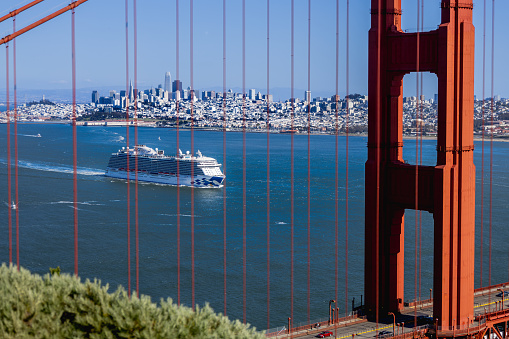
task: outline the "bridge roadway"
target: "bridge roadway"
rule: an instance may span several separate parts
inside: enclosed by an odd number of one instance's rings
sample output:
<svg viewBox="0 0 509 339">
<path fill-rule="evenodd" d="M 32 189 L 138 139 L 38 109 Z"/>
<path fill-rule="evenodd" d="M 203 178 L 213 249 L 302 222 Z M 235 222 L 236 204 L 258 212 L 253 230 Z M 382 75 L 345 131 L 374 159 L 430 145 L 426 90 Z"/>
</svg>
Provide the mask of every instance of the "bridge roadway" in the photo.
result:
<svg viewBox="0 0 509 339">
<path fill-rule="evenodd" d="M 335 334 L 329 338 L 345 339 L 354 337 L 356 339 L 374 338 L 382 331 L 387 331 L 391 333 L 378 337 L 386 339 L 392 337 L 394 319 L 391 315 L 380 320 L 378 324 L 374 322 L 360 320 L 356 323 L 349 319 L 346 323 L 341 321 L 335 325 L 327 326 L 327 324 L 323 324 L 317 329 L 306 329 L 298 331 L 294 331 L 290 336 L 286 333 L 281 333 L 275 338 L 286 338 L 290 337 L 297 338 L 316 338 L 319 333 L 323 331 L 331 331 Z M 503 285 L 497 285 L 490 288 L 478 289 L 474 294 L 474 312 L 475 316 L 499 309 L 502 307 L 508 308 L 509 302 L 509 296 L 504 299 L 504 306 L 502 306 L 502 298 L 496 296 L 500 291 Z M 418 323 L 419 326 L 425 325 L 426 317 L 432 317 L 432 301 L 425 300 L 415 308 L 411 306 L 405 308 L 401 315 L 396 315 L 395 323 L 398 324 L 404 323 L 404 327 L 396 326 L 396 335 L 404 333 L 410 333 L 414 331 L 413 323 L 416 316 L 422 318 Z M 472 326 L 478 325 L 475 321 Z"/>
</svg>

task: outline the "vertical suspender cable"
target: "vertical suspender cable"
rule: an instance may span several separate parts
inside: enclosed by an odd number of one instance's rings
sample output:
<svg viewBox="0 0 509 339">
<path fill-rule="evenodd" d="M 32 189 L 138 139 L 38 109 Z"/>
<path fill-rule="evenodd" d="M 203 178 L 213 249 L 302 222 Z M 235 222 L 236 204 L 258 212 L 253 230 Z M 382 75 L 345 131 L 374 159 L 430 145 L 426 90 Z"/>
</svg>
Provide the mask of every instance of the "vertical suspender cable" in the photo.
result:
<svg viewBox="0 0 509 339">
<path fill-rule="evenodd" d="M 135 123 L 134 127 L 135 137 L 134 141 L 136 147 L 138 144 L 138 118 L 137 114 L 138 96 L 137 73 L 137 13 L 136 0 L 133 0 L 134 28 L 134 117 Z M 136 262 L 136 293 L 139 298 L 139 223 L 138 186 L 138 152 L 136 152 L 135 161 L 135 240 Z"/>
<path fill-rule="evenodd" d="M 418 289 L 419 293 L 419 302 L 421 299 L 421 294 L 422 290 L 421 289 L 422 267 L 422 209 L 419 212 L 419 285 Z M 424 20 L 424 0 L 421 0 L 421 20 L 420 25 L 421 23 L 420 30 L 421 32 L 425 29 L 423 24 Z M 422 130 L 421 129 L 420 138 L 420 158 L 419 165 L 422 166 L 423 146 Z M 421 98 L 423 98 L 423 74 L 421 71 L 420 78 L 420 82 Z M 423 113 L 421 109 L 421 120 L 425 121 L 422 119 Z"/>
<path fill-rule="evenodd" d="M 13 261 L 12 246 L 12 211 L 13 207 L 12 196 L 12 181 L 11 146 L 11 133 L 10 129 L 11 121 L 10 103 L 9 80 L 9 46 L 7 42 L 6 47 L 6 114 L 7 122 L 6 126 L 7 142 L 7 179 L 8 185 L 7 189 L 8 209 L 8 235 L 9 257 L 9 262 L 11 265 Z M 16 193 L 14 206 L 16 206 L 16 247 L 17 267 L 19 271 L 19 233 L 18 190 L 17 147 L 17 114 L 14 115 L 15 133 L 15 167 L 16 178 L 15 181 Z M 8 14 L 0 18 L 0 23 L 12 16 L 13 18 L 13 34 L 15 31 L 15 16 L 19 13 L 41 2 L 43 0 L 35 0 L 19 9 Z M 15 65 L 15 41 L 13 41 L 14 63 Z M 16 108 L 16 99 L 14 105 Z"/>
<path fill-rule="evenodd" d="M 267 62 L 267 75 L 266 73 L 267 89 L 266 103 L 267 107 L 266 127 L 267 135 L 267 186 L 266 191 L 267 201 L 266 205 L 267 213 L 267 219 L 266 223 L 267 231 L 267 329 L 271 328 L 270 327 L 270 107 L 269 92 L 270 48 L 270 0 L 267 0 Z"/>
<path fill-rule="evenodd" d="M 376 152 L 376 208 L 375 242 L 376 246 L 375 250 L 376 256 L 375 274 L 376 280 L 375 302 L 376 304 L 376 329 L 378 335 L 379 309 L 379 277 L 380 267 L 379 263 L 380 239 L 380 232 L 379 228 L 380 224 L 380 209 L 379 205 L 380 201 L 380 160 L 381 152 L 380 148 L 381 132 L 381 74 L 381 41 L 382 19 L 382 0 L 378 0 L 377 27 L 377 71 L 376 78 L 377 76 L 376 101 L 376 110 L 377 114 L 376 119 L 376 143 L 377 147 Z"/>
<path fill-rule="evenodd" d="M 418 230 L 419 208 L 418 194 L 419 186 L 419 145 L 420 123 L 420 108 L 421 103 L 419 93 L 420 52 L 420 0 L 417 0 L 417 19 L 416 48 L 416 91 L 417 99 L 416 104 L 415 127 L 416 131 L 415 166 L 415 221 L 414 264 L 414 302 L 418 301 L 417 297 L 418 255 Z M 414 329 L 416 328 L 417 320 L 417 303 L 414 309 Z"/>
<path fill-rule="evenodd" d="M 222 102 L 223 114 L 223 173 L 226 177 L 226 0 L 223 0 L 223 94 Z M 226 210 L 226 185 L 223 188 L 223 281 L 224 315 L 227 316 L 227 263 L 226 256 L 227 242 L 226 231 L 227 231 L 226 224 L 227 217 Z"/>
<path fill-rule="evenodd" d="M 310 90 L 311 62 L 311 0 L 308 0 L 308 82 L 307 86 L 308 94 L 306 97 L 307 105 L 307 110 L 308 148 L 308 155 L 307 164 L 308 168 L 307 185 L 307 320 L 310 324 L 310 303 L 311 291 L 310 281 L 311 251 L 311 239 L 310 241 L 311 233 L 311 199 L 310 195 L 311 177 L 311 166 L 310 168 L 311 161 L 310 138 Z"/>
<path fill-rule="evenodd" d="M 247 198 L 246 193 L 246 183 L 247 179 L 246 164 L 246 106 L 245 76 L 245 0 L 243 0 L 242 3 L 242 99 L 243 97 L 242 105 L 243 127 L 243 198 L 243 323 L 246 323 L 247 299 L 247 253 L 246 248 L 247 232 L 246 227 L 247 229 L 246 218 L 247 218 L 246 209 Z"/>
<path fill-rule="evenodd" d="M 455 4 L 456 6 L 454 12 L 454 28 L 455 32 L 454 37 L 454 47 L 455 51 L 454 58 L 454 68 L 455 76 L 459 80 L 461 77 L 460 73 L 462 61 L 460 56 L 462 45 L 461 32 L 462 22 L 460 22 L 460 10 L 461 6 L 459 4 Z M 458 191 L 460 191 L 462 186 L 462 177 L 463 169 L 462 152 L 457 152 L 457 156 L 453 158 L 453 163 L 456 163 L 458 179 L 457 183 Z M 458 80 L 458 84 L 455 83 L 453 87 L 454 93 L 453 97 L 454 103 L 453 107 L 456 112 L 461 113 L 462 103 L 460 99 L 460 95 L 462 87 Z M 449 232 L 450 233 L 449 246 L 456 251 L 455 247 L 454 240 L 460 238 L 461 232 L 459 227 L 455 229 L 451 228 Z M 462 131 L 460 127 L 453 132 L 453 145 L 457 146 L 462 144 Z M 449 262 L 451 267 L 455 267 L 458 256 L 454 257 L 450 255 Z M 462 114 L 457 114 L 453 120 L 458 122 L 458 126 L 462 126 Z M 460 210 L 463 202 L 462 199 L 458 199 L 454 197 L 453 198 L 458 206 L 458 210 Z M 461 324 L 458 318 L 456 322 L 453 318 L 453 330 Z M 462 216 L 458 216 L 459 225 L 460 225 Z"/>
<path fill-rule="evenodd" d="M 334 291 L 334 301 L 338 302 L 338 295 L 339 285 L 338 280 L 339 264 L 339 260 L 338 256 L 339 252 L 339 174 L 339 158 L 338 154 L 339 150 L 339 111 L 338 107 L 339 85 L 339 1 L 336 0 L 336 32 L 335 75 L 335 141 L 335 183 L 334 187 L 335 199 L 335 224 L 335 235 L 334 246 L 335 250 L 334 263 L 334 280 L 335 284 Z M 337 335 L 337 325 L 336 323 L 334 330 L 335 335 Z M 328 319 L 334 323 L 333 319 Z"/>
<path fill-rule="evenodd" d="M 293 315 L 294 308 L 294 120 L 295 110 L 294 87 L 294 0 L 291 0 L 291 293 L 290 297 L 291 301 L 291 321 L 293 324 L 294 314 Z"/>
<path fill-rule="evenodd" d="M 6 123 L 7 131 L 7 166 L 8 188 L 8 230 L 9 252 L 9 263 L 12 264 L 12 188 L 11 153 L 11 137 L 10 126 L 11 122 L 10 105 L 9 80 L 9 46 L 10 45 L 6 44 L 6 111 L 7 125 Z"/>
<path fill-rule="evenodd" d="M 177 304 L 180 305 L 181 303 L 180 282 L 181 284 L 180 259 L 180 243 L 181 237 L 180 233 L 181 229 L 180 214 L 180 147 L 179 143 L 180 141 L 180 132 L 179 127 L 180 123 L 179 118 L 179 112 L 181 88 L 181 84 L 179 76 L 179 0 L 176 0 L 176 48 L 176 84 L 175 88 L 176 108 L 176 147 L 177 169 Z"/>
<path fill-rule="evenodd" d="M 79 0 L 74 2 L 68 6 L 16 32 L 16 20 L 15 16 L 20 12 L 42 1 L 36 0 L 29 4 L 0 18 L 0 23 L 9 17 L 13 17 L 13 34 L 1 39 L 0 44 L 4 44 L 11 40 L 13 41 L 13 72 L 14 94 L 14 118 L 15 160 L 15 202 L 12 204 L 12 199 L 8 199 L 12 205 L 8 206 L 11 210 L 15 206 L 16 214 L 16 247 L 17 269 L 19 270 L 20 265 L 19 254 L 20 250 L 19 241 L 19 184 L 18 176 L 19 178 L 18 153 L 17 122 L 18 118 L 17 111 L 17 86 L 16 63 L 16 37 L 65 12 L 70 9 L 74 9 L 78 5 L 88 0 Z M 8 154 L 8 174 L 11 170 L 10 157 L 10 120 L 11 116 L 9 108 L 9 98 L 7 101 L 7 111 L 6 115 L 9 121 L 8 124 L 8 142 L 9 147 Z M 10 248 L 9 250 L 11 262 L 12 262 L 12 215 L 10 212 L 9 214 L 11 222 L 10 232 Z M 8 46 L 6 52 L 7 56 L 6 61 L 7 73 L 7 86 L 8 84 Z M 7 87 L 7 97 L 9 97 L 9 91 Z M 9 174 L 9 178 L 8 181 L 13 180 Z M 12 188 L 10 183 L 8 183 L 8 188 Z M 11 193 L 9 190 L 9 198 L 11 197 Z"/>
<path fill-rule="evenodd" d="M 348 242 L 349 228 L 348 230 L 349 222 L 348 218 L 349 216 L 349 95 L 349 25 L 349 0 L 347 0 L 346 5 L 346 73 L 345 71 L 346 79 L 346 91 L 347 95 L 346 102 L 347 103 L 346 112 L 345 129 L 346 135 L 345 177 L 345 316 L 348 316 Z M 336 95 L 336 109 L 338 110 L 338 98 Z"/>
<path fill-rule="evenodd" d="M 484 0 L 483 23 L 483 61 L 482 94 L 482 106 L 481 110 L 482 128 L 482 143 L 481 172 L 481 216 L 480 253 L 480 287 L 483 288 L 483 242 L 484 208 L 484 171 L 485 149 L 485 89 L 486 67 L 486 0 Z"/>
<path fill-rule="evenodd" d="M 339 92 L 339 1 L 336 0 L 336 43 L 335 86 L 335 100 L 336 104 L 335 117 L 335 183 L 335 228 L 334 249 L 335 247 L 334 266 L 334 300 L 338 302 L 338 272 L 339 268 L 338 255 L 338 250 L 339 214 L 339 174 L 338 176 L 339 168 L 339 139 L 339 114 L 337 105 Z"/>
<path fill-rule="evenodd" d="M 190 92 L 191 100 L 191 155 L 194 156 L 194 98 L 195 100 L 194 83 L 193 75 L 194 69 L 194 60 L 193 39 L 194 35 L 193 26 L 193 19 L 194 15 L 193 10 L 193 0 L 190 0 L 190 80 L 191 94 Z M 191 251 L 192 273 L 192 307 L 195 311 L 195 233 L 195 220 L 194 191 L 195 187 L 193 182 L 191 189 Z M 194 182 L 195 168 L 195 160 L 192 164 L 191 171 L 191 181 Z"/>
<path fill-rule="evenodd" d="M 19 176 L 18 169 L 19 171 L 18 160 L 18 134 L 17 127 L 18 123 L 17 104 L 17 81 L 16 58 L 16 39 L 13 39 L 13 68 L 14 100 L 14 130 L 15 152 L 15 202 L 16 210 L 15 208 L 16 220 L 16 255 L 17 269 L 20 270 L 20 255 L 19 230 Z M 13 17 L 13 32 L 16 32 L 15 19 Z"/>
<path fill-rule="evenodd" d="M 72 12 L 72 123 L 73 145 L 73 190 L 74 212 L 74 272 L 77 277 L 78 275 L 78 217 L 77 194 L 77 140 L 76 117 L 76 71 L 75 48 L 75 11 L 73 7 Z"/>
<path fill-rule="evenodd" d="M 493 127 L 494 123 L 494 66 L 495 58 L 494 60 L 495 30 L 495 0 L 492 0 L 492 30 L 491 63 L 491 108 L 490 106 L 491 114 L 491 122 L 492 130 L 491 128 L 490 149 L 490 184 L 489 195 L 490 193 L 489 202 L 489 264 L 489 286 L 491 286 L 491 270 L 492 248 L 492 214 L 493 182 L 493 143 L 494 131 Z"/>
<path fill-rule="evenodd" d="M 242 104 L 243 126 L 243 323 L 247 322 L 246 314 L 247 310 L 247 254 L 246 245 L 247 239 L 247 207 L 246 184 L 247 180 L 246 155 L 246 102 L 245 79 L 245 4 L 245 0 L 243 0 L 242 3 L 242 97 L 243 99 Z"/>
<path fill-rule="evenodd" d="M 130 167 L 129 144 L 129 108 L 130 100 L 129 75 L 129 59 L 128 55 L 129 51 L 128 40 L 128 0 L 125 0 L 125 16 L 126 28 L 125 32 L 126 50 L 126 144 L 127 150 L 126 154 L 127 184 L 127 252 L 128 260 L 127 258 L 128 268 L 128 292 L 129 298 L 131 295 L 131 264 L 130 241 Z"/>
</svg>

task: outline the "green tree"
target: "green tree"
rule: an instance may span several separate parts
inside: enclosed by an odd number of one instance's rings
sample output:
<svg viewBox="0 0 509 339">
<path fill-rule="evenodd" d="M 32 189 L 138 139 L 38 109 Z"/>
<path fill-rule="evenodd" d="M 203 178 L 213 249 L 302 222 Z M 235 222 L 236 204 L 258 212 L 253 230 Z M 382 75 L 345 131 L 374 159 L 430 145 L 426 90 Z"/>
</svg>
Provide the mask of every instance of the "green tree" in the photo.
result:
<svg viewBox="0 0 509 339">
<path fill-rule="evenodd" d="M 161 301 L 159 306 L 151 302 L 150 297 L 146 296 L 136 297 L 135 293 L 130 298 L 122 286 L 112 293 L 108 293 L 108 285 L 102 286 L 99 280 L 81 282 L 79 278 L 65 273 L 41 276 L 33 274 L 22 268 L 18 271 L 15 267 L 2 264 L 0 273 L 0 338 L 25 338 L 29 337 L 46 338 L 265 338 L 263 334 L 258 332 L 253 328 L 238 321 L 231 321 L 223 315 L 214 313 L 208 305 L 197 307 L 195 311 L 188 307 L 174 305 L 171 299 Z"/>
</svg>

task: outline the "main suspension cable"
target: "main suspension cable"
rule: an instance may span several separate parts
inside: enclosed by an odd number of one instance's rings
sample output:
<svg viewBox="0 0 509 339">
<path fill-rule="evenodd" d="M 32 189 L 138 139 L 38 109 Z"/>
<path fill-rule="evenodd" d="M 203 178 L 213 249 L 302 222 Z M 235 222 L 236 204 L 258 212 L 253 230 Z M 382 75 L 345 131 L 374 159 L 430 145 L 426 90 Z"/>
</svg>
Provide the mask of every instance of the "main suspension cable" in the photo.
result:
<svg viewBox="0 0 509 339">
<path fill-rule="evenodd" d="M 0 23 L 10 18 L 10 17 L 14 17 L 13 18 L 22 12 L 30 8 L 43 1 L 45 0 L 35 0 L 30 3 L 23 6 L 18 9 L 15 10 L 10 12 L 7 14 L 1 17 L 0 18 Z"/>
</svg>

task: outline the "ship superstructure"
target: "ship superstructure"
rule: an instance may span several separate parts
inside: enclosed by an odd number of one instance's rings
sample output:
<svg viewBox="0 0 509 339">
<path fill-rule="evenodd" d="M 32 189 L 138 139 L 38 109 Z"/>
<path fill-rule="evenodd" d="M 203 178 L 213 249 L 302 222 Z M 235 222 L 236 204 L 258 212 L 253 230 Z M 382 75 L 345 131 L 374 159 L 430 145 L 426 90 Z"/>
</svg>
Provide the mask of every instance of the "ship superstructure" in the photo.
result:
<svg viewBox="0 0 509 339">
<path fill-rule="evenodd" d="M 222 187 L 225 177 L 220 168 L 221 166 L 214 158 L 203 156 L 199 149 L 194 156 L 188 150 L 185 154 L 180 150 L 178 156 L 171 156 L 165 155 L 163 150 L 154 149 L 144 145 L 137 145 L 132 148 L 127 148 L 123 147 L 117 152 L 111 155 L 106 171 L 105 175 L 116 178 L 134 180 L 137 172 L 139 181 L 152 182 L 162 184 L 197 187 L 204 188 L 217 188 Z"/>
</svg>

